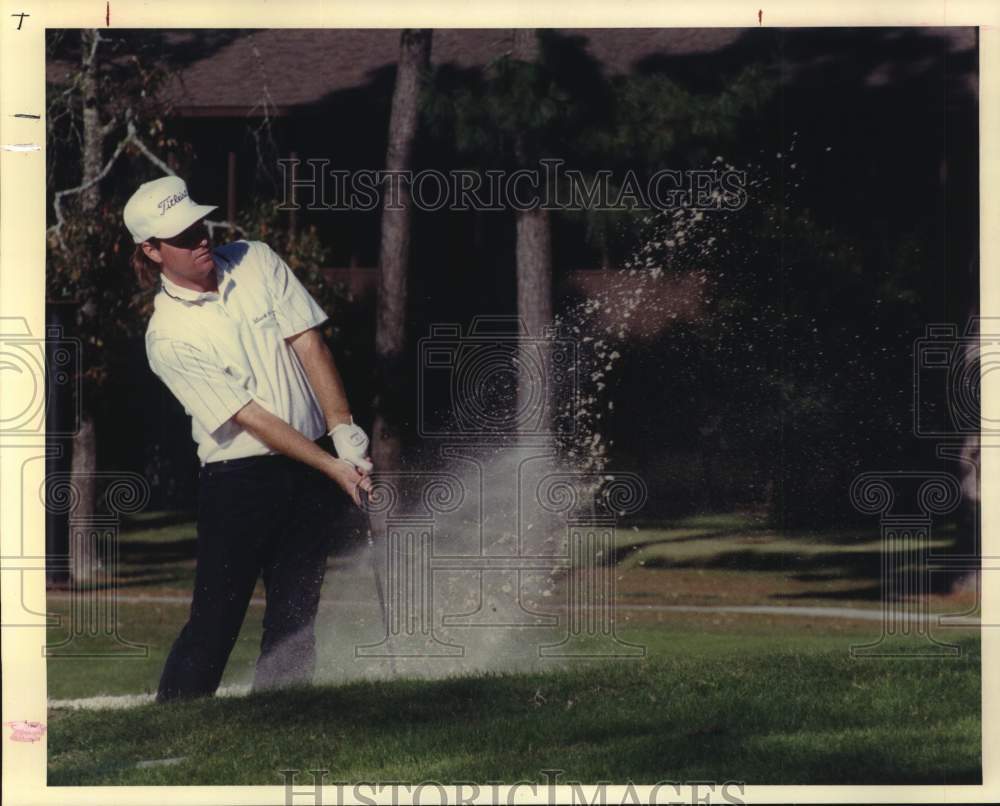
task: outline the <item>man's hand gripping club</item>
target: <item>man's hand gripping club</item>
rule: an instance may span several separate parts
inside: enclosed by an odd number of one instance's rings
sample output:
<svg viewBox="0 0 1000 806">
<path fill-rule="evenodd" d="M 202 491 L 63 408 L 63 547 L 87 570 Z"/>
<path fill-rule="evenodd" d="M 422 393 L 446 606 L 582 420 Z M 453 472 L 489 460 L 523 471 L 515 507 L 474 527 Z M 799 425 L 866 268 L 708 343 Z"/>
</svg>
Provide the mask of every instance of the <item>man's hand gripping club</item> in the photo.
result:
<svg viewBox="0 0 1000 806">
<path fill-rule="evenodd" d="M 371 473 L 373 465 L 368 456 L 369 438 L 363 429 L 355 424 L 352 416 L 349 423 L 342 423 L 335 426 L 329 433 L 333 441 L 338 457 L 348 462 L 364 475 Z"/>
<path fill-rule="evenodd" d="M 255 402 L 250 402 L 234 415 L 234 421 L 274 451 L 306 464 L 322 472 L 337 483 L 351 498 L 358 507 L 362 506 L 358 488 L 371 492 L 372 482 L 366 471 L 360 473 L 354 463 L 343 457 L 338 447 L 338 457 L 334 457 L 282 420 Z M 361 429 L 353 424 L 349 427 L 359 430 L 366 441 L 363 449 L 367 449 L 367 437 Z M 371 463 L 366 459 L 363 450 L 360 456 L 371 469 Z M 352 455 L 356 461 L 358 457 L 356 453 Z"/>
</svg>

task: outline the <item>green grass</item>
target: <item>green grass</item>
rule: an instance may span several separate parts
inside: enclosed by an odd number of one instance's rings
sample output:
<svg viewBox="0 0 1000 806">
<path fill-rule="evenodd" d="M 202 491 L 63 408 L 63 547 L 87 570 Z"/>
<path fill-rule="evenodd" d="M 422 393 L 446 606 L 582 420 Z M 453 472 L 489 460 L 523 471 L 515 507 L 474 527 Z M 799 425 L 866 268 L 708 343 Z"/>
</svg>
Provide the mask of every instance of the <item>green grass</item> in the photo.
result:
<svg viewBox="0 0 1000 806">
<path fill-rule="evenodd" d="M 682 635 L 648 626 L 623 636 L 650 648 L 646 660 L 587 663 L 541 673 L 473 676 L 433 681 L 400 680 L 290 689 L 237 699 L 211 699 L 120 711 L 51 713 L 49 732 L 49 785 L 156 784 L 281 785 L 280 769 L 327 769 L 330 780 L 437 781 L 540 780 L 543 768 L 564 769 L 564 781 L 742 780 L 750 784 L 968 784 L 980 782 L 980 663 L 978 639 L 962 638 L 962 657 L 953 660 L 851 659 L 846 638 L 752 635 Z M 137 761 L 184 757 L 177 765 L 139 769 Z"/>
<path fill-rule="evenodd" d="M 188 616 L 187 603 L 119 603 L 118 608 L 118 633 L 123 640 L 147 647 L 146 657 L 125 656 L 121 646 L 108 639 L 83 644 L 90 649 L 110 650 L 110 655 L 91 657 L 49 657 L 47 664 L 47 690 L 50 701 L 112 695 L 154 693 L 169 649 Z M 654 632 L 640 633 L 676 653 L 716 659 L 730 652 L 758 654 L 784 649 L 791 641 L 804 650 L 849 652 L 849 643 L 865 643 L 878 637 L 880 626 L 876 623 L 850 622 L 826 624 L 827 631 L 819 634 L 812 623 L 787 623 L 776 626 L 773 619 L 740 617 L 738 628 L 722 614 L 714 614 L 702 621 L 692 621 L 691 614 L 675 614 L 666 622 L 658 624 Z M 317 625 L 319 670 L 329 669 L 328 678 L 361 674 L 345 667 L 344 654 L 356 643 L 365 643 L 377 637 L 365 632 L 344 613 L 322 610 Z M 243 683 L 251 679 L 261 636 L 262 606 L 252 604 L 227 666 L 222 686 Z M 55 645 L 66 634 L 63 627 L 49 628 L 49 646 Z M 549 637 L 532 634 L 531 638 L 541 644 L 560 637 L 557 630 Z"/>
<path fill-rule="evenodd" d="M 145 657 L 126 656 L 123 647 L 108 639 L 78 644 L 91 649 L 104 649 L 110 655 L 93 657 L 49 657 L 47 664 L 47 690 L 49 699 L 83 698 L 104 695 L 134 694 L 155 692 L 160 673 L 173 640 L 177 637 L 188 613 L 188 606 L 180 604 L 118 604 L 119 637 L 128 642 L 145 646 L 148 652 Z M 257 654 L 260 637 L 260 620 L 263 608 L 255 606 L 251 608 L 227 669 L 227 681 L 250 673 Z M 49 646 L 55 645 L 66 632 L 60 627 L 51 627 L 49 631 Z"/>
<path fill-rule="evenodd" d="M 710 541 L 682 541 L 675 536 L 649 535 L 643 543 L 629 543 L 639 547 L 619 562 L 619 567 L 628 568 L 638 565 L 657 565 L 707 563 L 729 556 L 750 554 L 763 555 L 777 555 L 801 560 L 819 556 L 826 560 L 835 560 L 839 555 L 880 554 L 883 549 L 882 540 L 875 540 L 845 544 L 815 540 L 789 539 L 776 532 L 762 532 L 752 536 L 732 536 L 720 537 Z M 932 550 L 943 551 L 951 544 L 945 540 L 937 540 L 927 543 Z"/>
<path fill-rule="evenodd" d="M 962 657 L 945 659 L 851 659 L 850 646 L 878 638 L 879 622 L 744 615 L 619 611 L 618 636 L 647 647 L 647 659 L 525 666 L 523 672 L 445 678 L 333 683 L 374 668 L 354 666 L 352 646 L 372 640 L 375 615 L 329 602 L 319 621 L 321 685 L 257 695 L 101 712 L 49 711 L 49 784 L 54 785 L 132 784 L 281 785 L 280 769 L 327 769 L 327 780 L 541 781 L 543 768 L 564 770 L 563 781 L 743 780 L 750 784 L 972 784 L 980 781 L 980 644 L 975 630 L 935 630 L 937 639 L 961 643 Z M 742 515 L 707 515 L 617 531 L 619 596 L 622 603 L 834 604 L 878 606 L 881 549 L 876 528 L 777 533 Z M 119 601 L 117 625 L 122 638 L 149 646 L 148 657 L 50 658 L 47 665 L 49 700 L 154 691 L 168 650 L 186 618 L 193 573 L 194 525 L 188 513 L 151 513 L 131 519 L 121 539 L 123 594 L 181 596 L 181 602 Z M 262 607 L 252 606 L 222 684 L 248 682 L 258 652 Z M 370 577 L 339 566 L 334 556 L 325 596 L 344 601 L 375 601 Z M 65 596 L 51 598 L 49 612 L 65 613 L 69 603 Z M 172 765 L 138 769 L 137 762 L 183 758 Z M 947 599 L 931 606 L 944 612 L 964 609 Z M 50 645 L 67 633 L 64 626 L 49 629 Z"/>
</svg>

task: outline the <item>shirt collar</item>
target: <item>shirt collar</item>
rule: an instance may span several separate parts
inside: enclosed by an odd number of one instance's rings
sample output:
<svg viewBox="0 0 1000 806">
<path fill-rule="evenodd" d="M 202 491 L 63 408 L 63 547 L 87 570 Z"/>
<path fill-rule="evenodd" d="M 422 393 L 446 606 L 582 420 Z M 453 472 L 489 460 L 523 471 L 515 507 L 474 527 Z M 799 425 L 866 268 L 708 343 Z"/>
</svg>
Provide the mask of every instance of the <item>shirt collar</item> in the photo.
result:
<svg viewBox="0 0 1000 806">
<path fill-rule="evenodd" d="M 170 297 L 186 302 L 195 302 L 214 301 L 220 299 L 220 294 L 224 296 L 229 286 L 233 281 L 230 273 L 223 268 L 223 262 L 213 253 L 218 291 L 205 292 L 183 287 L 171 281 L 166 275 L 161 272 L 160 277 L 162 290 Z"/>
</svg>

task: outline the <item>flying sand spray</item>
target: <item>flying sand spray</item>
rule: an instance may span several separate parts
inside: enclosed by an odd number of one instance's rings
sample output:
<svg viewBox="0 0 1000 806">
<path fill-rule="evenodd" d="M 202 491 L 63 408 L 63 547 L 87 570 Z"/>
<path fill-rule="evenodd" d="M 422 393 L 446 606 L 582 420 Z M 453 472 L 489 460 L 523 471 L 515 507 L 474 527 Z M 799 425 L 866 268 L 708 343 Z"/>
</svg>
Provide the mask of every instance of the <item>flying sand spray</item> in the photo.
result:
<svg viewBox="0 0 1000 806">
<path fill-rule="evenodd" d="M 739 263 L 743 256 L 729 253 L 727 231 L 734 218 L 681 208 L 649 215 L 635 250 L 617 271 L 579 278 L 581 296 L 554 317 L 557 331 L 576 345 L 578 385 L 572 395 L 556 394 L 551 401 L 554 417 L 574 420 L 572 433 L 523 441 L 516 426 L 504 441 L 489 429 L 515 409 L 517 371 L 496 355 L 477 353 L 476 340 L 456 332 L 448 344 L 450 372 L 463 374 L 453 387 L 452 407 L 486 424 L 481 434 L 447 429 L 424 440 L 427 451 L 378 485 L 388 496 L 363 494 L 367 554 L 339 555 L 329 570 L 317 630 L 321 658 L 316 683 L 394 676 L 433 678 L 488 672 L 543 671 L 565 662 L 542 650 L 559 644 L 571 622 L 607 629 L 601 618 L 629 622 L 629 612 L 616 612 L 612 594 L 597 605 L 572 597 L 615 572 L 615 521 L 635 510 L 617 503 L 630 475 L 645 490 L 638 476 L 608 468 L 607 420 L 616 414 L 611 382 L 629 339 L 647 343 L 665 329 L 714 316 L 712 270 L 719 264 Z M 568 488 L 558 481 L 545 487 L 551 497 L 544 500 L 538 481 L 562 475 L 578 479 L 578 506 L 603 511 L 605 522 L 582 528 L 571 527 L 568 510 L 557 513 L 550 507 Z M 455 504 L 433 509 L 435 494 L 451 484 Z M 424 494 L 412 495 L 403 477 L 414 479 Z M 432 494 L 430 476 L 447 479 Z M 442 364 L 431 362 L 426 372 L 443 372 Z M 552 385 L 552 375 L 543 373 L 541 383 Z M 634 654 L 623 641 L 622 654 Z M 750 183 L 767 182 L 766 174 Z"/>
</svg>

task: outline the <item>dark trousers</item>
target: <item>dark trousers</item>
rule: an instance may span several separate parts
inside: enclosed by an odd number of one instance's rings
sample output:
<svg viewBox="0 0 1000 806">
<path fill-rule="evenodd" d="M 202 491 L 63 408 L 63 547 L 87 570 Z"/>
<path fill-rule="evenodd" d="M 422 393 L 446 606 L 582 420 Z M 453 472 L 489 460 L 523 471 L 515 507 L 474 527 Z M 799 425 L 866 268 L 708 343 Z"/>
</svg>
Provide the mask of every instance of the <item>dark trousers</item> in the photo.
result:
<svg viewBox="0 0 1000 806">
<path fill-rule="evenodd" d="M 266 456 L 205 464 L 200 472 L 196 579 L 189 619 L 171 649 L 160 680 L 157 701 L 214 694 L 241 627 L 258 577 L 263 574 L 266 596 L 262 641 L 253 684 L 254 690 L 311 680 L 315 664 L 314 624 L 336 517 L 343 512 L 339 499 L 344 496 L 333 481 L 312 468 L 282 456 Z"/>
</svg>

